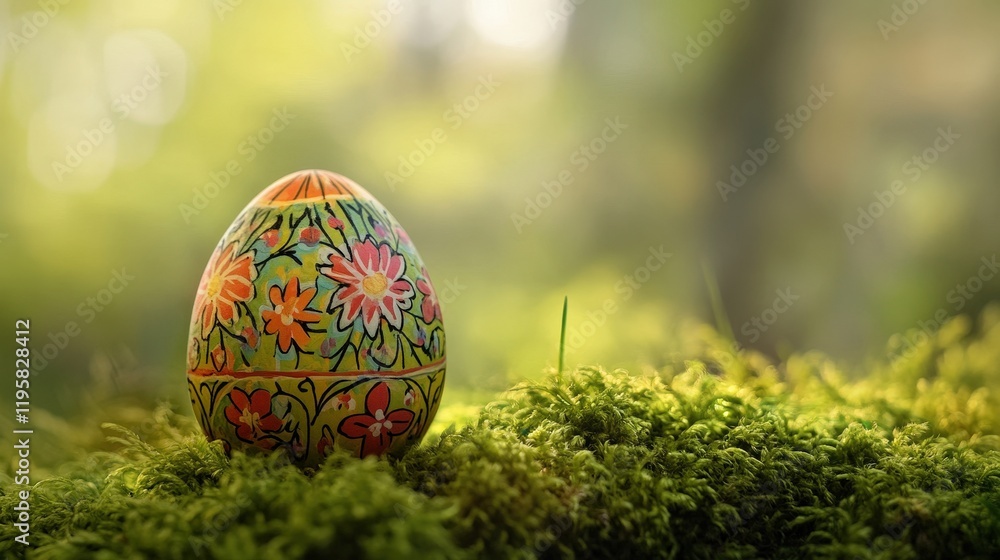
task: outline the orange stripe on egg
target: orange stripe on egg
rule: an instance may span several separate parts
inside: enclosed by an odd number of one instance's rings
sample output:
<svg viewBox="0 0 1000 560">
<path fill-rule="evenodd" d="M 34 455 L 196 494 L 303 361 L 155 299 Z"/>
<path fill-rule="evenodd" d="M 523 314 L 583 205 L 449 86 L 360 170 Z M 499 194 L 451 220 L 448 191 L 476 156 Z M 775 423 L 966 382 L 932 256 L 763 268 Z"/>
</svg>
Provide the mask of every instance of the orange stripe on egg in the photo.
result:
<svg viewBox="0 0 1000 560">
<path fill-rule="evenodd" d="M 292 173 L 276 181 L 269 186 L 255 199 L 256 203 L 266 206 L 284 206 L 298 203 L 349 198 L 371 199 L 371 195 L 362 187 L 350 179 L 338 174 L 328 171 L 314 169 Z"/>
<path fill-rule="evenodd" d="M 333 372 L 291 371 L 228 371 L 218 372 L 213 369 L 205 369 L 189 370 L 188 375 L 199 377 L 230 377 L 239 379 L 257 377 L 267 378 L 288 377 L 296 378 L 317 377 L 359 377 L 363 376 L 380 377 L 398 377 L 432 372 L 444 368 L 447 360 L 441 359 L 434 362 L 418 367 L 395 371 L 355 371 Z"/>
</svg>

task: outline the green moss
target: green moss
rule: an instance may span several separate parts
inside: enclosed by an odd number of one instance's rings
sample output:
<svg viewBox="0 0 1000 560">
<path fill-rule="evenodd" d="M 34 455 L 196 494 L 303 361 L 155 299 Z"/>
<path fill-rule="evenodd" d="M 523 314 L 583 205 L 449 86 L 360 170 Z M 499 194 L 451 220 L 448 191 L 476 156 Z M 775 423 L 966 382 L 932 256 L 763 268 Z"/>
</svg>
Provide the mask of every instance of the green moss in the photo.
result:
<svg viewBox="0 0 1000 560">
<path fill-rule="evenodd" d="M 161 410 L 136 433 L 109 425 L 115 449 L 91 453 L 33 488 L 31 558 L 125 557 L 210 558 L 292 557 L 507 558 L 562 557 L 595 558 L 990 558 L 1000 556 L 1000 439 L 997 385 L 1000 380 L 1000 312 L 989 310 L 975 330 L 964 318 L 951 322 L 911 356 L 873 366 L 856 382 L 820 354 L 796 355 L 777 365 L 749 352 L 732 355 L 718 335 L 701 329 L 684 342 L 689 361 L 654 375 L 637 376 L 587 367 L 520 385 L 484 409 L 470 425 L 445 430 L 400 458 L 378 461 L 334 456 L 316 473 L 302 473 L 279 458 L 226 457 L 218 445 L 205 442 L 190 418 Z M 13 540 L 14 488 L 7 477 L 0 500 L 0 553 L 14 557 L 24 552 Z"/>
</svg>

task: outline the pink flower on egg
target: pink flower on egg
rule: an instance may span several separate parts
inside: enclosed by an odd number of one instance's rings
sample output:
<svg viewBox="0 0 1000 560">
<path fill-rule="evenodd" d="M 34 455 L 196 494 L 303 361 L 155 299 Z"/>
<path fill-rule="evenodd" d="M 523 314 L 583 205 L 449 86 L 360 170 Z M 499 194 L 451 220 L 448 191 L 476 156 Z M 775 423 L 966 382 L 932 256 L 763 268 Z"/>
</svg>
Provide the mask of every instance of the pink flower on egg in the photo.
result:
<svg viewBox="0 0 1000 560">
<path fill-rule="evenodd" d="M 330 299 L 329 312 L 342 308 L 338 326 L 343 331 L 360 316 L 363 320 L 364 328 L 369 337 L 376 338 L 382 317 L 395 329 L 402 329 L 403 312 L 411 308 L 414 292 L 412 284 L 404 276 L 406 263 L 402 255 L 394 252 L 386 242 L 376 244 L 372 238 L 368 238 L 363 242 L 352 244 L 348 257 L 335 252 L 328 257 L 331 264 L 319 266 L 320 273 L 342 284 Z"/>
<path fill-rule="evenodd" d="M 418 278 L 416 284 L 417 288 L 424 296 L 421 306 L 423 320 L 428 324 L 432 323 L 435 319 L 442 320 L 441 310 L 437 295 L 433 287 L 430 282 L 426 269 L 422 269 L 422 277 Z"/>
<path fill-rule="evenodd" d="M 395 231 L 401 243 L 408 246 L 412 247 L 412 242 L 406 231 L 399 227 L 395 227 Z"/>
</svg>

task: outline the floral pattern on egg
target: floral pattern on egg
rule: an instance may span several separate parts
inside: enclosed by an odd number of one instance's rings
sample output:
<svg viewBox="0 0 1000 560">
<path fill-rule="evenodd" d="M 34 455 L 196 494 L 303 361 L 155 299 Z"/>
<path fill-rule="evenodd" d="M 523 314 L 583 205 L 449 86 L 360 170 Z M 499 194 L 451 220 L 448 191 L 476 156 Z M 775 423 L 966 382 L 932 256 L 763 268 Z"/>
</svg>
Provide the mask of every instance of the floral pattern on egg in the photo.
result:
<svg viewBox="0 0 1000 560">
<path fill-rule="evenodd" d="M 439 302 L 426 269 L 406 232 L 381 204 L 355 182 L 331 172 L 314 170 L 294 173 L 270 185 L 243 210 L 218 244 L 197 287 L 188 345 L 188 386 L 194 411 L 208 438 L 223 440 L 229 448 L 251 451 L 283 449 L 301 466 L 316 466 L 331 449 L 342 448 L 360 457 L 399 451 L 423 436 L 439 405 L 445 376 L 445 338 Z"/>
</svg>

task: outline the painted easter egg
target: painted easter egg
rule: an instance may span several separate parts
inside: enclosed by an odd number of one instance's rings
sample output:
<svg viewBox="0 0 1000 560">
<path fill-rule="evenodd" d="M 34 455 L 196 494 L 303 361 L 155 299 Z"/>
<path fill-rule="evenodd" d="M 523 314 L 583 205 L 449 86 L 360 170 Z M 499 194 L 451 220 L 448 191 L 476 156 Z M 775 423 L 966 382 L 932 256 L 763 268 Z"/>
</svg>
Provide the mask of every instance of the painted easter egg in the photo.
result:
<svg viewBox="0 0 1000 560">
<path fill-rule="evenodd" d="M 227 449 L 284 451 L 300 466 L 316 466 L 332 449 L 344 449 L 359 457 L 400 451 L 421 439 L 437 411 L 445 378 L 445 336 L 439 303 L 427 270 L 406 232 L 380 202 L 352 180 L 328 171 L 310 170 L 293 173 L 269 185 L 238 215 L 215 249 L 198 285 L 188 340 L 188 387 L 194 411 L 209 440 L 221 439 Z"/>
</svg>

